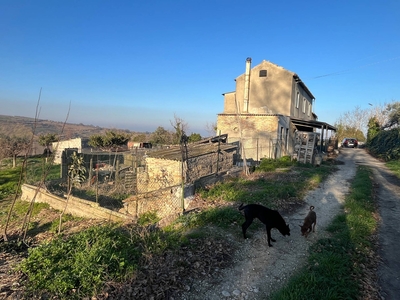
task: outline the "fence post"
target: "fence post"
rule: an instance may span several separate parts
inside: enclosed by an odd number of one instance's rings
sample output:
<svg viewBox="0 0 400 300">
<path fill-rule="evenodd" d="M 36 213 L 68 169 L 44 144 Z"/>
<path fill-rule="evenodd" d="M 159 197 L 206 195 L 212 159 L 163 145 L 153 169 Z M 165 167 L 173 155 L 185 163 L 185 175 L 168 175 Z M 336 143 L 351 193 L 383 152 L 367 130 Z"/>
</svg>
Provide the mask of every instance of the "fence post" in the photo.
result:
<svg viewBox="0 0 400 300">
<path fill-rule="evenodd" d="M 91 185 L 92 176 L 93 170 L 92 172 L 93 168 L 93 158 L 90 158 L 89 169 L 88 184 L 89 188 Z"/>
</svg>

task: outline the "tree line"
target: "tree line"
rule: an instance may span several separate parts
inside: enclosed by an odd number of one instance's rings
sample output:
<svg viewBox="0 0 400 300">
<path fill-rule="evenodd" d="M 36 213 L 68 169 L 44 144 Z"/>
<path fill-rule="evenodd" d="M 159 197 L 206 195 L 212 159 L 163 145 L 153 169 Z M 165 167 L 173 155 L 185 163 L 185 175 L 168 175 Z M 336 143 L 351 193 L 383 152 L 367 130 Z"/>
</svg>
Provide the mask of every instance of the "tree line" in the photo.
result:
<svg viewBox="0 0 400 300">
<path fill-rule="evenodd" d="M 343 113 L 334 124 L 337 129 L 335 135 L 339 141 L 346 137 L 352 137 L 357 139 L 361 142 L 371 141 L 380 132 L 399 128 L 400 120 L 400 101 L 393 101 L 390 103 L 375 105 L 370 104 L 371 107 L 367 109 L 361 109 L 358 105 L 354 110 Z M 152 133 L 141 133 L 131 134 L 121 130 L 111 129 L 102 134 L 95 134 L 89 137 L 89 146 L 109 151 L 122 145 L 126 145 L 129 140 L 135 142 L 148 142 L 154 145 L 176 145 L 180 143 L 184 134 L 188 142 L 195 142 L 201 140 L 202 136 L 196 133 L 187 134 L 188 130 L 188 123 L 174 114 L 174 120 L 170 120 L 173 130 L 168 130 L 160 126 Z M 32 146 L 33 136 L 26 127 L 17 125 L 13 130 L 5 131 L 0 130 L 0 161 L 5 158 L 12 158 L 14 168 L 18 156 L 27 154 Z M 48 133 L 44 134 L 40 134 L 37 138 L 38 143 L 45 148 L 43 155 L 47 157 L 51 154 L 50 145 L 54 142 L 59 141 L 59 137 L 54 133 Z M 211 129 L 215 131 L 215 125 L 211 125 Z"/>
<path fill-rule="evenodd" d="M 198 133 L 187 134 L 189 128 L 187 122 L 175 115 L 174 120 L 170 121 L 174 130 L 168 130 L 160 126 L 152 133 L 147 134 L 143 133 L 136 133 L 132 134 L 123 130 L 111 129 L 102 134 L 94 134 L 89 137 L 89 146 L 106 151 L 110 151 L 119 147 L 126 145 L 128 141 L 139 142 L 148 142 L 154 145 L 175 145 L 179 144 L 183 135 L 187 137 L 188 142 L 195 142 L 201 140 L 202 136 Z M 44 147 L 43 157 L 49 158 L 51 154 L 51 147 L 52 143 L 59 141 L 60 137 L 54 133 L 39 134 L 36 138 L 32 133 L 32 130 L 21 125 L 18 125 L 7 131 L 0 131 L 0 142 L 2 146 L 0 149 L 0 161 L 5 158 L 12 158 L 14 168 L 16 165 L 16 160 L 18 156 L 24 156 L 30 153 L 34 138 L 37 140 L 38 144 Z"/>
<path fill-rule="evenodd" d="M 399 127 L 400 121 L 400 102 L 394 100 L 390 103 L 387 103 L 374 105 L 370 104 L 368 109 L 363 109 L 358 106 L 356 106 L 353 110 L 345 112 L 338 118 L 334 125 L 337 129 L 336 136 L 340 142 L 344 138 L 355 138 L 361 142 L 367 142 L 372 140 L 376 136 L 378 132 L 391 130 Z"/>
</svg>

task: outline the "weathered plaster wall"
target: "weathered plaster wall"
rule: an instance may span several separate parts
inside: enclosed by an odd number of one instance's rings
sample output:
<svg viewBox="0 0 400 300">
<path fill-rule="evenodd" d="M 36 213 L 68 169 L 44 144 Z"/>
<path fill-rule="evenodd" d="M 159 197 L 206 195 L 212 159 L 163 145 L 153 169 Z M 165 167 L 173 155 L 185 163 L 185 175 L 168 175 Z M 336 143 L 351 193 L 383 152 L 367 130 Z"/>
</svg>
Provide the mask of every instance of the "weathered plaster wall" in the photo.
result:
<svg viewBox="0 0 400 300">
<path fill-rule="evenodd" d="M 232 143 L 240 141 L 240 128 L 242 129 L 242 140 L 245 150 L 245 154 L 247 159 L 251 158 L 255 160 L 258 160 L 265 157 L 267 158 L 271 157 L 272 149 L 272 141 L 278 137 L 278 132 L 279 116 L 273 115 L 244 115 L 240 116 L 240 126 L 239 128 L 238 117 L 235 115 L 230 115 L 220 114 L 217 119 L 218 129 L 223 134 L 228 133 L 228 142 Z"/>
</svg>

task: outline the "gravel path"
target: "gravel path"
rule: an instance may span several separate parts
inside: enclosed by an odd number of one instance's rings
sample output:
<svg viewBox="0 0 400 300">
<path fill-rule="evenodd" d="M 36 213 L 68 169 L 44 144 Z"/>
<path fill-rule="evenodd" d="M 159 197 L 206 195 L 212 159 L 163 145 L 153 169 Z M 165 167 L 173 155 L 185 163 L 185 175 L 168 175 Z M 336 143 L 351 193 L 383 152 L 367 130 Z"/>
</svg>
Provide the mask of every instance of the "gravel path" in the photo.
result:
<svg viewBox="0 0 400 300">
<path fill-rule="evenodd" d="M 232 266 L 224 270 L 217 279 L 200 281 L 197 285 L 184 295 L 183 299 L 192 300 L 197 299 L 201 300 L 238 299 L 266 299 L 273 290 L 281 287 L 294 272 L 306 262 L 309 247 L 312 243 L 326 234 L 325 229 L 335 215 L 341 211 L 345 195 L 349 191 L 350 183 L 356 172 L 356 166 L 354 156 L 359 149 L 345 149 L 354 151 L 345 151 L 337 158 L 344 163 L 338 166 L 339 170 L 333 174 L 318 188 L 308 193 L 305 198 L 305 205 L 294 213 L 290 215 L 283 215 L 291 229 L 291 235 L 284 237 L 274 228 L 271 233 L 276 240 L 273 247 L 268 247 L 266 237 L 265 229 L 255 230 L 251 225 L 248 231 L 250 239 L 240 241 L 241 245 L 236 253 Z M 299 226 L 303 221 L 309 210 L 310 205 L 316 206 L 314 210 L 317 215 L 317 221 L 316 232 L 309 235 L 307 239 L 301 235 Z"/>
</svg>

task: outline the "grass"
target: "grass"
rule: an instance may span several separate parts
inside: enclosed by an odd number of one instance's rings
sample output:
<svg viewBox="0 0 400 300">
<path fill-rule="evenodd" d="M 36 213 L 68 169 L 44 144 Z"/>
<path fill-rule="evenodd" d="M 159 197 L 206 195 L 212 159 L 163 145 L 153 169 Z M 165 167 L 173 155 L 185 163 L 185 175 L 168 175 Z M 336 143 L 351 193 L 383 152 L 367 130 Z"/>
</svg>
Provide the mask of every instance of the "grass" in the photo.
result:
<svg viewBox="0 0 400 300">
<path fill-rule="evenodd" d="M 30 203 L 22 201 L 16 201 L 11 215 L 10 222 L 15 222 L 13 221 L 21 220 L 28 210 Z M 11 201 L 9 199 L 8 201 L 4 200 L 1 202 L 0 209 L 0 225 L 3 226 L 5 225 L 7 218 L 7 214 L 8 214 Z M 34 205 L 32 213 L 32 217 L 34 217 L 38 215 L 42 209 L 48 209 L 50 205 L 43 203 L 34 203 Z"/>
<path fill-rule="evenodd" d="M 362 266 L 367 263 L 368 255 L 372 248 L 371 237 L 377 229 L 378 224 L 373 215 L 375 209 L 373 197 L 373 183 L 370 169 L 360 166 L 351 187 L 350 194 L 345 198 L 344 213 L 336 216 L 328 228 L 331 236 L 317 241 L 310 249 L 310 254 L 307 265 L 294 276 L 284 288 L 271 295 L 270 299 L 274 300 L 289 299 L 358 299 L 360 295 L 360 285 L 364 270 Z"/>
<path fill-rule="evenodd" d="M 8 169 L 0 170 L 0 201 L 9 197 L 17 192 L 17 185 L 19 180 L 20 174 L 20 169 L 17 168 L 13 169 Z"/>
<path fill-rule="evenodd" d="M 32 157 L 27 160 L 26 167 L 24 171 L 23 181 L 24 183 L 33 184 L 40 182 L 43 178 L 43 174 L 47 174 L 46 180 L 56 179 L 60 177 L 60 165 L 53 165 L 46 163 L 42 157 Z M 9 197 L 13 196 L 16 192 L 20 193 L 17 190 L 18 183 L 20 179 L 21 170 L 23 159 L 18 157 L 17 164 L 15 168 L 11 168 L 11 160 L 4 159 L 0 168 L 0 201 Z"/>
<path fill-rule="evenodd" d="M 275 209 L 282 207 L 282 203 L 291 202 L 292 198 L 301 200 L 306 192 L 317 187 L 330 174 L 335 170 L 334 166 L 326 164 L 316 168 L 310 165 L 298 164 L 294 162 L 283 161 L 282 163 L 270 160 L 263 160 L 262 167 L 254 171 L 260 175 L 253 180 L 249 180 L 245 178 L 234 178 L 228 181 L 218 183 L 207 189 L 200 190 L 199 194 L 208 201 L 215 201 L 230 202 L 237 205 L 228 206 L 221 208 L 210 208 L 203 211 L 198 214 L 190 215 L 185 215 L 178 220 L 185 226 L 190 228 L 203 226 L 210 224 L 226 229 L 231 225 L 240 222 L 242 217 L 237 214 L 237 207 L 239 203 L 258 203 L 269 207 Z M 284 173 L 270 171 L 278 169 L 283 167 L 287 168 L 291 163 L 291 167 Z M 270 162 L 273 166 L 266 166 Z M 269 170 L 269 174 L 262 170 Z"/>
<path fill-rule="evenodd" d="M 33 157 L 28 159 L 26 167 L 26 183 L 31 184 L 36 184 L 43 180 L 44 173 L 46 175 L 45 181 L 60 178 L 60 165 L 50 164 L 52 163 L 46 163 L 45 159 L 40 156 L 36 156 L 38 157 Z"/>
<path fill-rule="evenodd" d="M 393 161 L 386 162 L 386 166 L 399 178 L 400 178 L 400 160 L 391 160 Z"/>
</svg>

